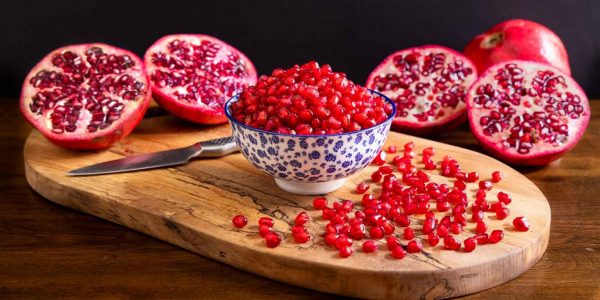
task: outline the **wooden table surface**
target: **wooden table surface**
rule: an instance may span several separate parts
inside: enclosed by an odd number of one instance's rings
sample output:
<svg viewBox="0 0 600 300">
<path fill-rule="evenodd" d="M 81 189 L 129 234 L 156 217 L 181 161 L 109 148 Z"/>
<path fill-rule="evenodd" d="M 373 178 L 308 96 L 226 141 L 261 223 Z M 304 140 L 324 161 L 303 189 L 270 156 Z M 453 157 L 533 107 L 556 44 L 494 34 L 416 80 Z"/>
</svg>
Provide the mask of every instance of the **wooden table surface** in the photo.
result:
<svg viewBox="0 0 600 300">
<path fill-rule="evenodd" d="M 138 298 L 183 299 L 198 298 L 241 299 L 268 298 L 272 299 L 337 298 L 334 296 L 292 286 L 250 274 L 211 260 L 126 228 L 49 202 L 29 188 L 24 176 L 22 148 L 31 127 L 21 118 L 16 99 L 0 99 L 0 224 L 0 299 L 47 298 L 75 298 L 79 299 L 108 298 Z M 585 136 L 575 149 L 560 161 L 542 168 L 522 168 L 518 169 L 537 184 L 549 200 L 552 211 L 552 224 L 548 249 L 538 264 L 518 278 L 501 286 L 466 297 L 472 299 L 498 298 L 502 299 L 531 298 L 558 299 L 600 299 L 600 276 L 595 273 L 600 266 L 600 101 L 592 101 L 592 120 Z M 438 137 L 439 141 L 475 150 L 482 151 L 468 130 L 466 125 L 457 130 Z"/>
</svg>

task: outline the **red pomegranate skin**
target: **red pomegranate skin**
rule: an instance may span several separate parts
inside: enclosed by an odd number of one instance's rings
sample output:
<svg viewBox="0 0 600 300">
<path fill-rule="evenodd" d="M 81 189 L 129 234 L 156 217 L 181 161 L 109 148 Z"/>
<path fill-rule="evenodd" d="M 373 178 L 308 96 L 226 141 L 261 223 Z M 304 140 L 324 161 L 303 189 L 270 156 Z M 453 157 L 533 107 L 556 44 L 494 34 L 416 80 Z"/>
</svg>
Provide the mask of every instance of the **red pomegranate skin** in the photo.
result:
<svg viewBox="0 0 600 300">
<path fill-rule="evenodd" d="M 561 39 L 552 31 L 544 25 L 529 20 L 517 19 L 513 19 L 498 24 L 494 26 L 486 32 L 477 36 L 468 43 L 463 53 L 476 65 L 479 75 L 491 66 L 498 63 L 514 59 L 540 62 L 552 65 L 569 75 L 571 74 L 568 56 L 566 49 Z"/>
</svg>

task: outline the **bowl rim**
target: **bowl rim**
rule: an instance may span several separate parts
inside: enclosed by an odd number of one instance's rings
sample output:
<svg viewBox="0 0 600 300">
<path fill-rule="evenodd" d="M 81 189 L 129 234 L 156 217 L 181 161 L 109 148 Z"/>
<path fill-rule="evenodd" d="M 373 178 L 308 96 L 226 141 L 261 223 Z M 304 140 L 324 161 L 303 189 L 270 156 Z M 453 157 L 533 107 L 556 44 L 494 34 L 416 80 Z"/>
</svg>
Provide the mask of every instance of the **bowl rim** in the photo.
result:
<svg viewBox="0 0 600 300">
<path fill-rule="evenodd" d="M 341 133 L 331 134 L 322 134 L 318 135 L 308 134 L 298 134 L 280 133 L 268 131 L 249 126 L 242 123 L 237 120 L 230 114 L 229 109 L 232 104 L 239 99 L 240 93 L 233 96 L 226 102 L 224 109 L 225 114 L 227 118 L 230 122 L 247 129 L 271 135 L 291 137 L 309 137 L 313 138 L 326 137 L 333 137 L 354 134 L 360 133 L 364 132 L 368 130 L 373 130 L 380 126 L 384 126 L 391 122 L 395 118 L 396 114 L 396 106 L 394 102 L 388 97 L 381 93 L 372 89 L 368 89 L 371 93 L 381 97 L 386 101 L 392 106 L 392 112 L 388 116 L 386 120 L 372 127 L 367 128 L 355 131 Z"/>
</svg>

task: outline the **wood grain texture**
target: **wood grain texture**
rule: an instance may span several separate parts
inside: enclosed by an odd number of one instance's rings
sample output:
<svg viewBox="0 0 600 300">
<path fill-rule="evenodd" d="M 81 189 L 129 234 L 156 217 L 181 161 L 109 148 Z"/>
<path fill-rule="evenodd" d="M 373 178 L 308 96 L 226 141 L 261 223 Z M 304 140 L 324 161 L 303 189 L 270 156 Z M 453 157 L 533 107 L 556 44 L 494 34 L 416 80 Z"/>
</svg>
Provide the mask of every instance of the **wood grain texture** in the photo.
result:
<svg viewBox="0 0 600 300">
<path fill-rule="evenodd" d="M 0 116 L 5 121 L 0 124 L 0 241 L 0 298 L 7 299 L 40 298 L 112 299 L 133 298 L 164 299 L 200 298 L 205 299 L 283 299 L 332 299 L 337 297 L 259 277 L 192 253 L 118 225 L 49 202 L 29 188 L 24 176 L 22 149 L 25 139 L 32 129 L 20 118 L 16 99 L 0 99 Z M 600 162 L 597 151 L 600 147 L 600 101 L 592 101 L 592 120 L 584 138 L 574 150 L 559 162 L 542 168 L 522 168 L 518 170 L 536 183 L 548 198 L 553 212 L 550 241 L 546 253 L 538 263 L 518 278 L 500 286 L 465 297 L 469 299 L 539 299 L 594 299 L 600 296 L 600 279 L 596 274 L 600 261 L 600 202 L 599 192 Z M 466 126 L 437 138 L 443 142 L 482 152 Z"/>
<path fill-rule="evenodd" d="M 386 145 L 400 145 L 414 140 L 419 154 L 424 147 L 433 146 L 438 153 L 437 160 L 447 154 L 457 159 L 465 171 L 478 170 L 484 180 L 495 170 L 501 170 L 507 177 L 488 194 L 488 199 L 495 199 L 497 191 L 505 191 L 512 195 L 511 217 L 501 221 L 488 214 L 486 221 L 492 229 L 502 229 L 506 232 L 503 242 L 496 245 L 481 246 L 472 254 L 443 250 L 442 245 L 427 247 L 423 253 L 409 256 L 400 261 L 393 258 L 384 250 L 374 256 L 358 252 L 349 259 L 342 259 L 319 238 L 326 223 L 311 206 L 313 197 L 292 195 L 277 188 L 272 178 L 256 169 L 239 153 L 216 159 L 194 161 L 184 166 L 143 172 L 86 177 L 67 177 L 66 171 L 95 163 L 122 157 L 185 146 L 204 140 L 227 136 L 230 130 L 228 125 L 203 128 L 182 123 L 170 116 L 146 119 L 128 139 L 106 151 L 86 152 L 69 151 L 52 145 L 36 131 L 32 132 L 25 145 L 24 151 L 26 176 L 32 188 L 49 200 L 137 230 L 200 254 L 257 274 L 288 283 L 322 291 L 356 297 L 412 299 L 450 297 L 472 293 L 501 284 L 518 276 L 538 261 L 546 249 L 550 224 L 550 209 L 545 197 L 535 185 L 520 173 L 493 159 L 469 150 L 395 133 L 390 134 Z M 264 216 L 275 218 L 275 229 L 284 234 L 284 242 L 277 249 L 268 249 L 257 233 L 257 219 Z M 313 238 L 308 244 L 295 244 L 289 233 L 295 216 L 306 209 L 314 221 L 308 227 Z M 330 200 L 350 199 L 359 203 L 361 196 L 353 192 L 357 183 L 367 179 L 378 166 L 372 166 L 349 178 L 343 188 L 327 195 Z M 513 231 L 511 221 L 514 216 L 527 216 L 533 227 L 526 233 Z M 238 231 L 231 224 L 231 217 L 240 213 L 248 217 L 251 225 Z M 435 182 L 450 182 L 436 171 L 431 173 Z M 474 235 L 474 224 L 470 223 L 461 239 Z M 472 198 L 477 188 L 477 184 L 468 184 L 468 191 Z M 422 224 L 422 216 L 413 218 L 413 223 Z"/>
</svg>

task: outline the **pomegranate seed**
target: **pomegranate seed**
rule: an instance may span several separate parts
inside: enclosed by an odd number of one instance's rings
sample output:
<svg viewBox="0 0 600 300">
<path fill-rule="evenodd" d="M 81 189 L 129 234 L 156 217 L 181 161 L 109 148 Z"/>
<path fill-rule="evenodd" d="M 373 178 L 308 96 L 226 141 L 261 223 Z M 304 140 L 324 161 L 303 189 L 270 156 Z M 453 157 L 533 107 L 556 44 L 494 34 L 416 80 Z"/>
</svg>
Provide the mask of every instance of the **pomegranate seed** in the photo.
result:
<svg viewBox="0 0 600 300">
<path fill-rule="evenodd" d="M 428 242 L 432 247 L 437 245 L 438 244 L 440 239 L 436 233 L 434 232 L 432 232 L 428 234 Z"/>
<path fill-rule="evenodd" d="M 269 248 L 273 248 L 277 247 L 280 243 L 281 242 L 281 238 L 280 235 L 274 232 L 269 232 L 264 236 L 266 245 Z"/>
<path fill-rule="evenodd" d="M 382 224 L 382 228 L 384 229 L 384 233 L 385 235 L 389 235 L 393 233 L 395 229 L 395 227 L 391 222 L 387 221 Z"/>
<path fill-rule="evenodd" d="M 356 191 L 357 193 L 361 194 L 365 192 L 369 189 L 369 185 L 364 181 L 360 183 L 356 186 Z"/>
<path fill-rule="evenodd" d="M 381 172 L 379 171 L 375 171 L 377 172 L 372 173 L 371 178 L 372 182 L 376 183 L 380 181 L 381 181 L 381 180 L 383 176 Z"/>
<path fill-rule="evenodd" d="M 352 244 L 352 239 L 351 239 L 348 237 L 342 235 L 338 235 L 340 236 L 336 239 L 335 246 L 338 250 L 344 247 L 351 246 Z"/>
<path fill-rule="evenodd" d="M 322 197 L 316 197 L 313 201 L 313 207 L 318 210 L 321 210 L 327 207 L 327 202 L 326 198 Z"/>
<path fill-rule="evenodd" d="M 508 194 L 503 192 L 499 192 L 497 195 L 498 200 L 503 203 L 507 205 L 511 203 L 512 199 L 512 197 Z"/>
<path fill-rule="evenodd" d="M 404 146 L 404 151 L 407 152 L 411 152 L 414 148 L 415 145 L 413 141 L 406 143 Z"/>
<path fill-rule="evenodd" d="M 494 230 L 490 233 L 489 238 L 489 243 L 490 243 L 494 244 L 499 242 L 503 239 L 504 235 L 504 232 L 501 230 Z"/>
<path fill-rule="evenodd" d="M 401 246 L 401 244 L 398 238 L 394 236 L 389 236 L 386 240 L 386 244 L 389 250 L 391 250 L 394 248 Z"/>
<path fill-rule="evenodd" d="M 429 211 L 425 213 L 425 218 L 428 219 L 435 219 L 435 214 L 431 211 Z"/>
<path fill-rule="evenodd" d="M 477 200 L 481 200 L 485 199 L 486 195 L 486 194 L 485 190 L 483 190 L 479 189 L 476 193 L 476 198 Z"/>
<path fill-rule="evenodd" d="M 391 254 L 394 258 L 399 259 L 403 259 L 406 255 L 406 251 L 400 246 L 396 247 L 395 246 L 392 250 L 391 248 Z"/>
<path fill-rule="evenodd" d="M 306 232 L 304 231 L 293 235 L 294 238 L 297 243 L 305 243 L 310 239 L 310 235 Z"/>
<path fill-rule="evenodd" d="M 444 201 L 440 201 L 436 203 L 436 210 L 440 212 L 445 212 L 449 210 L 451 206 L 450 205 L 448 202 Z"/>
<path fill-rule="evenodd" d="M 430 157 L 434 155 L 435 153 L 434 149 L 431 147 L 427 147 L 425 148 L 424 148 L 422 153 L 424 157 L 425 156 L 429 156 Z"/>
<path fill-rule="evenodd" d="M 437 226 L 437 219 L 436 219 L 429 218 L 425 220 L 423 224 L 422 231 L 424 234 L 428 234 L 434 231 Z"/>
<path fill-rule="evenodd" d="M 492 174 L 492 182 L 495 183 L 500 182 L 503 178 L 503 173 L 499 171 L 494 171 Z"/>
<path fill-rule="evenodd" d="M 506 207 L 504 207 L 497 210 L 496 211 L 496 216 L 499 220 L 503 220 L 504 219 L 510 215 L 510 210 Z"/>
<path fill-rule="evenodd" d="M 483 220 L 479 220 L 478 222 L 477 220 L 476 230 L 475 228 L 476 233 L 481 234 L 486 232 L 487 230 L 487 226 Z"/>
<path fill-rule="evenodd" d="M 362 220 L 366 218 L 366 216 L 364 212 L 359 210 L 360 211 L 355 211 L 355 218 L 358 219 Z"/>
<path fill-rule="evenodd" d="M 459 234 L 461 233 L 463 229 L 460 223 L 455 222 L 453 223 L 452 223 L 450 227 L 450 231 L 454 234 Z"/>
<path fill-rule="evenodd" d="M 327 245 L 331 246 L 335 246 L 335 245 L 337 241 L 338 235 L 335 233 L 327 233 L 325 236 L 325 241 Z"/>
<path fill-rule="evenodd" d="M 477 181 L 479 178 L 479 174 L 476 172 L 471 172 L 466 174 L 466 182 L 472 183 Z"/>
<path fill-rule="evenodd" d="M 513 224 L 516 230 L 521 231 L 528 231 L 530 227 L 530 224 L 528 220 L 524 217 L 517 217 L 513 220 Z"/>
<path fill-rule="evenodd" d="M 333 210 L 329 208 L 324 208 L 322 211 L 322 215 L 323 219 L 327 220 L 331 220 L 332 219 L 336 216 L 336 212 Z"/>
<path fill-rule="evenodd" d="M 389 166 L 382 166 L 380 167 L 379 167 L 378 171 L 382 173 L 383 174 L 391 174 L 393 172 L 393 168 Z"/>
<path fill-rule="evenodd" d="M 245 216 L 241 215 L 237 215 L 233 217 L 232 221 L 233 225 L 237 228 L 242 228 L 247 225 L 248 220 L 247 219 Z"/>
<path fill-rule="evenodd" d="M 491 181 L 490 181 L 484 180 L 486 181 L 480 181 L 479 184 L 479 189 L 485 190 L 487 191 L 491 190 L 493 185 Z"/>
<path fill-rule="evenodd" d="M 294 223 L 299 226 L 304 225 L 309 219 L 309 215 L 305 212 L 300 212 L 296 217 Z"/>
<path fill-rule="evenodd" d="M 444 239 L 444 248 L 450 250 L 456 250 L 460 249 L 461 245 L 461 242 L 457 239 L 454 237 L 450 235 L 447 235 Z"/>
<path fill-rule="evenodd" d="M 477 239 L 477 243 L 480 245 L 487 244 L 489 241 L 489 237 L 487 233 L 482 233 L 484 234 L 479 234 L 474 237 Z"/>
<path fill-rule="evenodd" d="M 268 233 L 272 232 L 272 227 L 265 225 L 260 225 L 259 228 L 259 232 L 260 236 L 265 237 Z"/>
<path fill-rule="evenodd" d="M 403 237 L 405 240 L 410 240 L 414 239 L 415 235 L 413 229 L 409 227 L 405 227 L 407 228 L 404 228 L 404 232 Z"/>
<path fill-rule="evenodd" d="M 395 220 L 398 225 L 402 227 L 406 227 L 410 225 L 410 220 L 407 215 L 403 214 L 401 214 L 396 216 Z"/>
<path fill-rule="evenodd" d="M 422 251 L 423 246 L 420 241 L 412 240 L 407 245 L 407 252 L 412 253 L 418 253 Z"/>
<path fill-rule="evenodd" d="M 466 174 L 463 172 L 456 172 L 455 174 L 455 178 L 459 181 L 465 181 L 466 179 Z"/>
<path fill-rule="evenodd" d="M 466 185 L 463 181 L 459 180 L 458 180 L 454 182 L 454 187 L 458 188 L 460 190 L 464 190 L 466 189 Z"/>
<path fill-rule="evenodd" d="M 371 227 L 369 230 L 369 234 L 372 239 L 380 239 L 384 237 L 384 229 L 380 227 Z"/>
<path fill-rule="evenodd" d="M 436 233 L 437 231 L 437 235 L 441 238 L 443 238 L 447 236 L 449 232 L 449 226 L 445 224 L 440 224 L 437 228 Z"/>
<path fill-rule="evenodd" d="M 362 251 L 366 253 L 371 253 L 376 251 L 378 247 L 377 243 L 375 241 L 371 240 L 366 240 L 362 245 Z"/>
<path fill-rule="evenodd" d="M 304 226 L 300 226 L 296 225 L 291 228 L 291 231 L 294 236 L 295 235 L 299 234 L 303 232 L 306 232 L 306 228 Z"/>
<path fill-rule="evenodd" d="M 397 151 L 397 150 L 396 146 L 392 145 L 390 145 L 387 150 L 387 153 L 396 153 Z"/>
<path fill-rule="evenodd" d="M 384 151 L 380 151 L 376 156 L 372 162 L 373 164 L 381 166 L 384 164 L 385 164 L 386 152 Z"/>
<path fill-rule="evenodd" d="M 354 251 L 352 247 L 350 246 L 345 246 L 337 250 L 340 252 L 338 252 L 340 257 L 345 258 L 349 257 L 353 252 Z"/>
<path fill-rule="evenodd" d="M 484 216 L 484 215 L 483 211 L 479 210 L 475 211 L 477 212 L 473 212 L 472 217 L 472 221 L 474 222 L 478 222 L 483 220 Z"/>
<path fill-rule="evenodd" d="M 476 248 L 477 244 L 477 240 L 475 237 L 471 237 L 464 240 L 464 250 L 467 252 L 471 252 Z"/>
<path fill-rule="evenodd" d="M 271 218 L 267 217 L 262 217 L 258 220 L 258 224 L 260 225 L 269 226 L 267 227 L 272 227 L 274 226 L 274 222 Z"/>
</svg>

